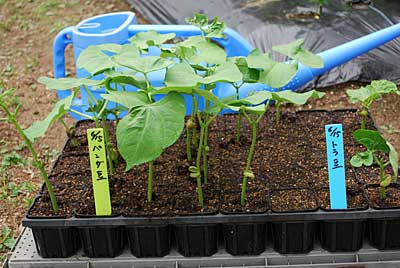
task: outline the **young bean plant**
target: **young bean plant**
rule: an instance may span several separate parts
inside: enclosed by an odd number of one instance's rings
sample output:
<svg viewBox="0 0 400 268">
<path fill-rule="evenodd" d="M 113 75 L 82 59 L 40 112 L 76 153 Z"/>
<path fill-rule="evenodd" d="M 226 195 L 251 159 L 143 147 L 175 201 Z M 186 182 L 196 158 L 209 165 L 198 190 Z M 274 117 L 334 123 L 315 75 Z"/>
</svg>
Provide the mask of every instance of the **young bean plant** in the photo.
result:
<svg viewBox="0 0 400 268">
<path fill-rule="evenodd" d="M 378 131 L 370 130 L 361 129 L 354 131 L 353 136 L 356 141 L 365 146 L 367 150 L 363 152 L 360 152 L 353 156 L 350 161 L 351 165 L 355 167 L 370 166 L 375 163 L 379 166 L 380 188 L 380 195 L 382 199 L 386 199 L 386 187 L 390 185 L 390 183 L 397 181 L 398 173 L 398 155 L 394 147 L 383 137 L 382 137 Z M 390 165 L 392 168 L 392 174 L 386 173 L 385 168 Z"/>
<path fill-rule="evenodd" d="M 25 143 L 33 158 L 33 162 L 35 166 L 39 169 L 41 175 L 46 185 L 50 198 L 52 206 L 54 213 L 58 213 L 59 209 L 55 194 L 53 188 L 43 164 L 39 158 L 37 153 L 33 145 L 32 137 L 23 130 L 20 124 L 17 120 L 17 116 L 19 111 L 23 104 L 19 104 L 14 111 L 12 111 L 5 100 L 5 98 L 13 94 L 13 90 L 9 90 L 0 94 L 0 106 L 6 114 L 6 118 L 0 118 L 0 121 L 8 122 L 14 125 L 19 134 L 23 139 Z M 59 109 L 64 109 L 65 104 L 57 105 Z"/>
<path fill-rule="evenodd" d="M 380 99 L 383 95 L 392 93 L 400 95 L 400 91 L 397 88 L 396 84 L 392 82 L 385 80 L 375 80 L 368 85 L 355 90 L 349 89 L 346 91 L 348 98 L 351 103 L 361 103 L 361 109 L 358 114 L 362 117 L 361 125 L 361 129 L 365 129 L 370 107 L 376 100 Z"/>
</svg>

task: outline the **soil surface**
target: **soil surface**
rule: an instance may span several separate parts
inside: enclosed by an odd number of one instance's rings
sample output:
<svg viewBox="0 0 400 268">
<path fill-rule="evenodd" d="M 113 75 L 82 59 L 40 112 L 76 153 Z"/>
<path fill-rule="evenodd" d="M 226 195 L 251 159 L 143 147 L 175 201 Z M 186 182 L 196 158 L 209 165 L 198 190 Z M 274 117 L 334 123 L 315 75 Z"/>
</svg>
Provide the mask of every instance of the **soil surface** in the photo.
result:
<svg viewBox="0 0 400 268">
<path fill-rule="evenodd" d="M 161 156 L 154 161 L 153 202 L 147 202 L 147 184 L 148 164 L 139 165 L 126 173 L 123 161 L 118 165 L 110 180 L 113 215 L 140 216 L 164 216 L 227 213 L 259 213 L 271 210 L 275 212 L 304 211 L 313 211 L 319 207 L 326 210 L 330 210 L 324 129 L 324 125 L 330 123 L 342 123 L 345 134 L 360 127 L 360 119 L 357 115 L 357 109 L 332 111 L 304 111 L 284 113 L 277 124 L 274 110 L 268 112 L 259 124 L 255 154 L 250 167 L 256 177 L 248 182 L 246 205 L 242 207 L 240 201 L 242 178 L 251 141 L 251 127 L 243 119 L 240 142 L 236 138 L 237 115 L 222 115 L 211 124 L 209 136 L 209 168 L 208 183 L 203 185 L 205 206 L 200 208 L 197 199 L 197 185 L 195 180 L 191 179 L 188 169 L 194 163 L 186 159 L 186 130 L 177 142 L 165 150 Z M 56 163 L 51 173 L 51 180 L 61 207 L 60 216 L 86 216 L 95 215 L 89 161 L 87 151 L 86 129 L 94 126 L 93 122 L 83 121 L 77 127 L 76 139 L 81 146 L 75 146 L 68 142 L 63 153 Z M 371 184 L 371 174 L 375 174 L 374 181 L 379 180 L 375 167 L 353 168 L 349 163 L 351 156 L 365 149 L 355 143 L 351 135 L 344 138 L 347 194 L 347 202 L 349 209 L 368 209 L 368 196 L 372 207 L 388 207 L 400 205 L 393 187 L 388 187 L 388 199 L 378 204 L 375 193 L 376 185 Z M 36 201 L 30 212 L 30 216 L 53 216 L 47 191 L 44 189 L 43 196 Z M 115 122 L 109 122 L 110 133 L 115 145 Z M 370 118 L 367 123 L 367 128 L 376 129 L 373 122 Z"/>
<path fill-rule="evenodd" d="M 0 0 L 0 34 L 2 42 L 0 42 L 0 92 L 6 89 L 16 88 L 15 98 L 9 98 L 9 104 L 14 107 L 20 102 L 24 104 L 18 116 L 18 120 L 25 129 L 35 120 L 43 119 L 50 110 L 56 98 L 56 93 L 45 89 L 42 85 L 36 83 L 37 78 L 41 76 L 53 76 L 52 65 L 52 40 L 59 31 L 67 26 L 75 25 L 83 19 L 103 13 L 129 10 L 130 6 L 123 1 L 117 0 L 102 1 L 82 0 L 64 1 L 52 0 L 25 1 L 21 0 Z M 12 126 L 0 120 L 0 160 L 1 164 L 0 185 L 0 231 L 7 226 L 13 231 L 11 236 L 16 237 L 20 229 L 20 221 L 42 184 L 38 171 L 32 164 L 29 152 L 23 144 L 22 140 Z M 398 120 L 398 110 L 400 106 L 400 96 L 387 96 L 373 104 L 371 112 L 380 131 L 386 135 L 400 152 L 400 120 Z M 45 137 L 38 140 L 36 148 L 48 171 L 64 145 L 66 136 L 61 125 L 57 123 L 50 128 Z M 328 95 L 321 100 L 313 101 L 309 104 L 300 108 L 288 106 L 282 108 L 295 110 L 300 109 L 312 109 L 321 108 L 330 110 L 344 108 L 357 108 L 357 106 L 348 103 L 344 90 L 349 87 L 355 88 L 360 87 L 361 83 L 350 83 L 323 89 Z M 70 46 L 66 52 L 67 74 L 72 75 L 74 71 L 72 50 Z M 2 248 L 0 252 L 0 263 L 4 258 L 7 248 Z M 138 22 L 143 23 L 143 18 L 138 14 Z M 71 117 L 66 123 L 73 124 Z M 22 158 L 13 157 L 15 153 Z M 12 158 L 17 161 L 5 161 Z M 5 116 L 0 110 L 0 117 Z"/>
</svg>

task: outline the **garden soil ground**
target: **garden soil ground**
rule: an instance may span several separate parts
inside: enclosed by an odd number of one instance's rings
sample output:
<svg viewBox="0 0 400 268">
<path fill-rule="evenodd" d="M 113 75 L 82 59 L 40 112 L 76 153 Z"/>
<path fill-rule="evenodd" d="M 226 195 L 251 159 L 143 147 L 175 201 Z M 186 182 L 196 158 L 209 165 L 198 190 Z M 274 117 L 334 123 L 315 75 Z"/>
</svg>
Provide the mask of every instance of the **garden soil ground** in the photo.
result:
<svg viewBox="0 0 400 268">
<path fill-rule="evenodd" d="M 113 0 L 107 1 L 79 0 L 71 1 L 49 0 L 28 1 L 20 0 L 0 0 L 0 76 L 0 91 L 16 87 L 15 97 L 8 101 L 14 106 L 19 102 L 24 103 L 18 118 L 25 128 L 34 120 L 42 119 L 51 109 L 51 105 L 56 99 L 56 92 L 45 90 L 41 85 L 37 85 L 36 79 L 41 76 L 52 76 L 52 41 L 57 32 L 67 26 L 74 25 L 83 19 L 99 14 L 118 11 L 129 10 L 130 6 L 123 1 Z M 38 173 L 31 164 L 28 152 L 12 126 L 0 121 L 0 230 L 6 226 L 10 227 L 16 237 L 20 229 L 20 221 L 26 208 L 33 199 L 41 184 Z M 372 113 L 379 128 L 400 152 L 400 120 L 398 119 L 400 106 L 400 96 L 392 96 L 384 98 L 373 106 Z M 36 146 L 48 169 L 64 145 L 66 137 L 61 126 L 56 124 L 48 132 L 44 138 L 40 139 Z M 319 108 L 332 109 L 356 107 L 347 102 L 344 92 L 347 87 L 356 87 L 360 85 L 356 83 L 326 89 L 327 95 L 323 100 L 314 101 L 302 108 L 309 109 Z M 18 167 L 10 166 L 3 160 L 15 152 L 27 160 Z M 66 56 L 67 60 L 68 72 L 73 74 L 72 50 L 68 48 Z M 28 187 L 22 184 L 27 181 L 32 181 L 34 186 Z M 0 251 L 0 263 L 4 256 L 4 251 Z M 14 197 L 3 197 L 13 193 Z M 73 120 L 69 118 L 68 123 L 72 124 Z"/>
</svg>

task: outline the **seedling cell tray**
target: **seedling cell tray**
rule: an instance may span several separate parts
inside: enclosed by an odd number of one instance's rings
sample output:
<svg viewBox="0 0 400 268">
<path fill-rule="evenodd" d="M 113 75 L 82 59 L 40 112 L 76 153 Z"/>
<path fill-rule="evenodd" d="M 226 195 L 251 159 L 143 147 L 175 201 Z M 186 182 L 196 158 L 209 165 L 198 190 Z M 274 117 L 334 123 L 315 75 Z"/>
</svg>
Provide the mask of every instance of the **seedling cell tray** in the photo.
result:
<svg viewBox="0 0 400 268">
<path fill-rule="evenodd" d="M 152 217 L 147 216 L 131 217 L 120 215 L 105 217 L 97 217 L 80 215 L 69 217 L 31 217 L 29 211 L 23 220 L 23 225 L 29 227 L 35 242 L 37 253 L 44 258 L 64 258 L 73 256 L 78 253 L 90 258 L 115 258 L 128 254 L 134 258 L 157 258 L 161 261 L 173 254 L 184 257 L 208 257 L 212 259 L 223 249 L 224 254 L 236 256 L 251 256 L 264 255 L 271 251 L 281 254 L 307 254 L 320 247 L 329 252 L 355 252 L 363 248 L 367 242 L 377 250 L 394 250 L 400 248 L 400 208 L 376 209 L 367 205 L 358 209 L 336 210 L 322 209 L 320 204 L 310 210 L 291 212 L 274 211 L 269 203 L 268 210 L 262 213 L 232 214 L 220 213 L 188 216 Z M 318 111 L 326 114 L 331 123 L 336 114 L 325 111 Z M 274 191 L 270 191 L 266 198 L 271 202 Z M 43 196 L 39 194 L 32 206 Z M 340 111 L 355 113 L 355 109 Z M 310 112 L 298 112 L 299 115 Z M 350 168 L 350 174 L 355 171 Z M 374 128 L 370 123 L 369 127 Z"/>
</svg>

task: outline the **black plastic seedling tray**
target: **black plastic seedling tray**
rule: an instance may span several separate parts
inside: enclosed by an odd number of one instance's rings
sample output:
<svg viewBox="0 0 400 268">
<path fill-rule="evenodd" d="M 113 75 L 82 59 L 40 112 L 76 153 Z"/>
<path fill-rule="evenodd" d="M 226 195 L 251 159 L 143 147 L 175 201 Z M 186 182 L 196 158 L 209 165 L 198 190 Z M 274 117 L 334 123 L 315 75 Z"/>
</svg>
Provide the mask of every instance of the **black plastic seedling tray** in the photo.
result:
<svg viewBox="0 0 400 268">
<path fill-rule="evenodd" d="M 81 216 L 63 217 L 30 217 L 28 212 L 22 221 L 23 225 L 29 227 L 32 231 L 38 254 L 45 258 L 65 258 L 76 254 L 79 250 L 83 250 L 83 255 L 92 258 L 113 258 L 119 256 L 127 247 L 133 256 L 141 258 L 161 258 L 168 255 L 174 247 L 181 256 L 188 257 L 203 257 L 216 255 L 221 245 L 226 253 L 236 256 L 252 256 L 262 254 L 272 249 L 277 252 L 283 254 L 305 254 L 313 250 L 315 245 L 319 245 L 324 249 L 330 252 L 357 252 L 368 239 L 370 244 L 375 248 L 381 250 L 391 250 L 400 248 L 400 208 L 380 209 L 366 207 L 361 209 L 335 210 L 329 210 L 317 209 L 309 211 L 295 212 L 275 212 L 270 209 L 264 213 L 252 214 L 226 214 L 162 217 L 128 217 L 121 215 L 109 217 L 85 217 Z"/>
</svg>

